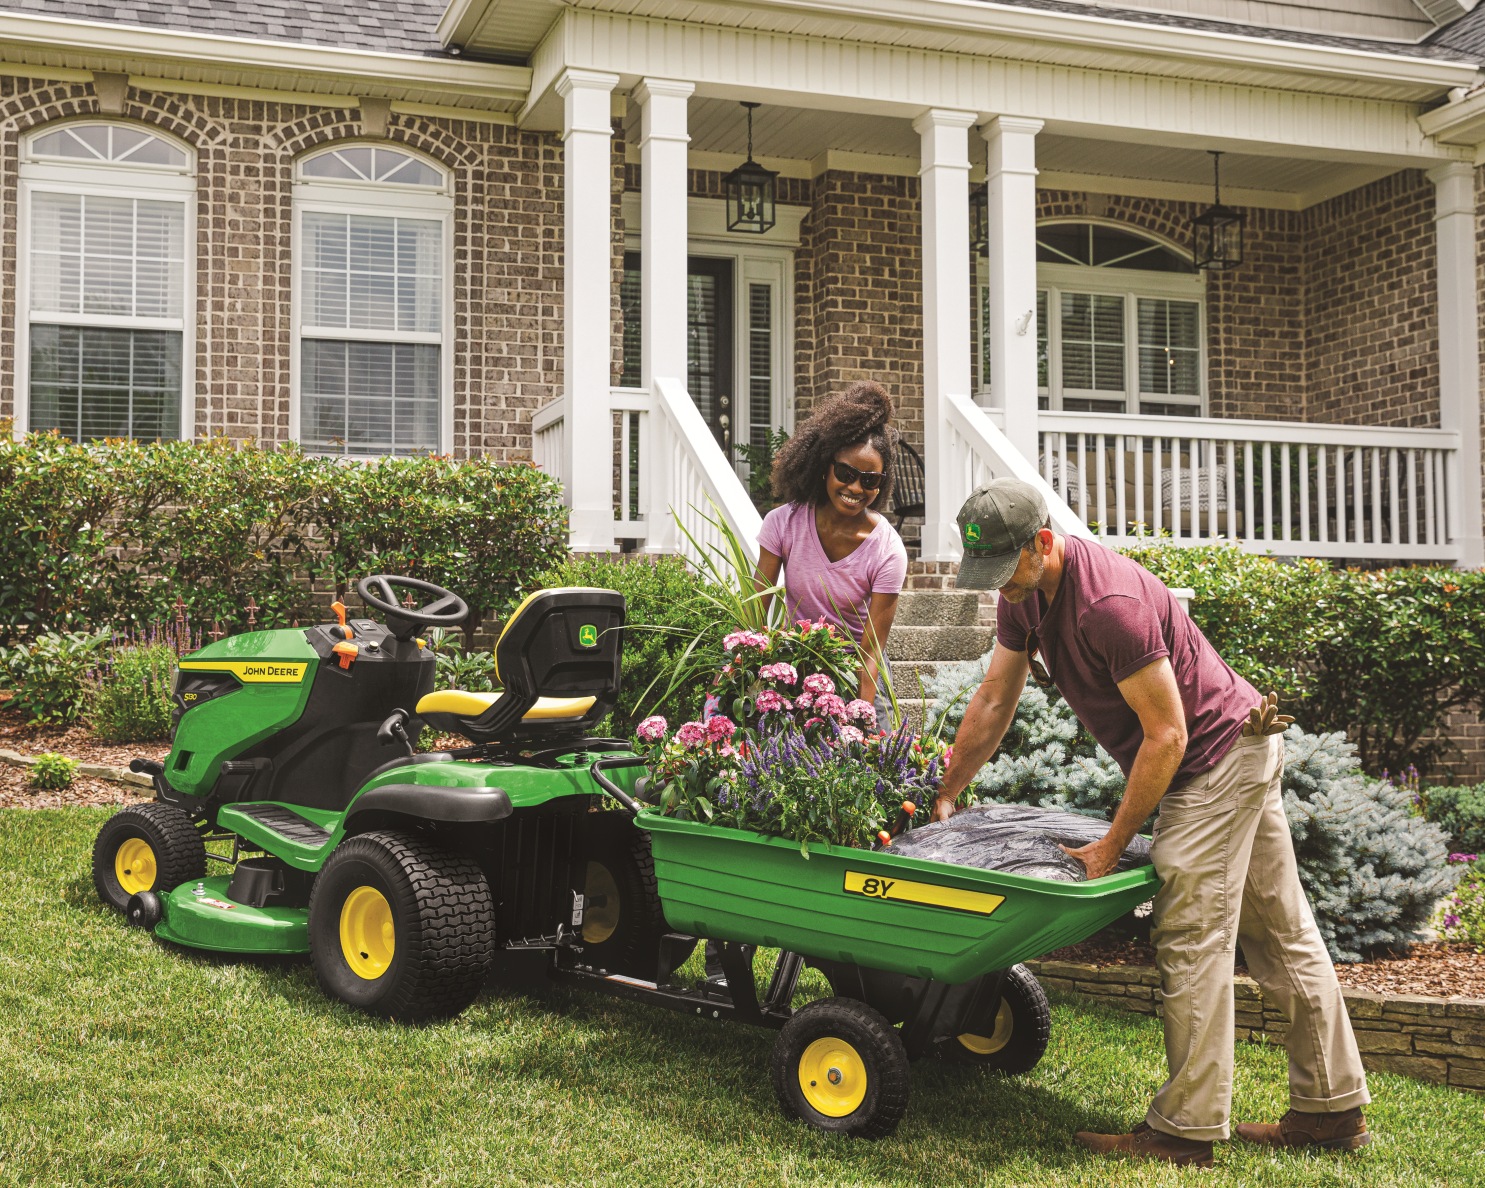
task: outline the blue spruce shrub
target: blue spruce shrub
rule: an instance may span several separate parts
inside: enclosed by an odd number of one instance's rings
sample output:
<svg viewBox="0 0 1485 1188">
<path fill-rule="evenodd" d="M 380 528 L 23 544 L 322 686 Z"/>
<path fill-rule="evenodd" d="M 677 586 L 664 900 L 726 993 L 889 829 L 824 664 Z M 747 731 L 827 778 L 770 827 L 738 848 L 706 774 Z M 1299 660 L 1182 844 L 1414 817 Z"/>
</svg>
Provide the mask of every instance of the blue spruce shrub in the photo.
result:
<svg viewBox="0 0 1485 1188">
<path fill-rule="evenodd" d="M 1414 814 L 1409 791 L 1362 775 L 1353 745 L 1341 734 L 1309 735 L 1295 725 L 1285 735 L 1286 762 L 1281 784 L 1301 881 L 1333 960 L 1359 962 L 1367 951 L 1401 947 L 1419 939 L 1436 902 L 1455 888 L 1462 868 L 1448 866 L 1445 830 Z M 1065 701 L 1028 681 L 1002 747 L 973 780 L 972 791 L 981 803 L 1021 803 L 1112 820 L 1126 785 L 1117 765 L 1086 731 Z M 957 733 L 970 697 L 988 669 L 989 653 L 979 660 L 945 667 L 925 689 L 950 739 Z"/>
</svg>

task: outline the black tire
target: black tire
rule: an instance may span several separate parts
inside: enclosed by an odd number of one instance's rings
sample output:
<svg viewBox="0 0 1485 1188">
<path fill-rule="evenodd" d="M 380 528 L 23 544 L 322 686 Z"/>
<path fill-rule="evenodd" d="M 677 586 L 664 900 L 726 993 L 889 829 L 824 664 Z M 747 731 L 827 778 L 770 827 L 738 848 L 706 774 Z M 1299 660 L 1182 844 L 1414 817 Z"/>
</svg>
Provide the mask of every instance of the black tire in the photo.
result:
<svg viewBox="0 0 1485 1188">
<path fill-rule="evenodd" d="M 309 904 L 310 961 L 324 993 L 370 1014 L 410 1023 L 457 1016 L 475 1000 L 490 971 L 493 958 L 493 899 L 479 864 L 469 858 L 451 854 L 417 837 L 389 832 L 373 832 L 349 838 L 334 851 L 315 880 Z"/>
<path fill-rule="evenodd" d="M 660 901 L 648 834 L 633 825 L 630 813 L 616 812 L 589 813 L 582 818 L 582 853 L 586 866 L 578 871 L 586 902 L 582 933 L 583 963 L 606 972 L 647 979 L 655 978 L 660 938 L 668 931 Z"/>
<path fill-rule="evenodd" d="M 822 1130 L 876 1140 L 892 1133 L 906 1113 L 910 1088 L 909 1060 L 897 1032 L 876 1009 L 854 999 L 830 998 L 807 1004 L 785 1024 L 773 1049 L 770 1075 L 784 1114 Z"/>
<path fill-rule="evenodd" d="M 96 838 L 92 856 L 92 872 L 96 890 L 104 903 L 123 913 L 132 895 L 149 889 L 162 897 L 187 880 L 204 878 L 206 871 L 206 852 L 204 842 L 188 815 L 175 806 L 157 802 L 126 807 L 107 820 Z"/>
<path fill-rule="evenodd" d="M 1009 1074 L 1022 1074 L 1032 1070 L 1046 1051 L 1050 1037 L 1050 1008 L 1045 992 L 1036 978 L 1021 964 L 1006 970 L 999 1007 L 995 1015 L 974 1020 L 964 1034 L 934 1045 L 942 1059 L 950 1063 L 1000 1071 Z"/>
</svg>

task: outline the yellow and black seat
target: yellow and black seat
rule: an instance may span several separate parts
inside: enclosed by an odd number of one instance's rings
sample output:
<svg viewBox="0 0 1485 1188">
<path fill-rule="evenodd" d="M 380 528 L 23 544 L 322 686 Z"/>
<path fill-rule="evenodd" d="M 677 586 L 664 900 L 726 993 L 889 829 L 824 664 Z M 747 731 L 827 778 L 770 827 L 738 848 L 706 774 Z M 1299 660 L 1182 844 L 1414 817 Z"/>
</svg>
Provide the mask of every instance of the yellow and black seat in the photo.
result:
<svg viewBox="0 0 1485 1188">
<path fill-rule="evenodd" d="M 565 587 L 537 591 L 526 597 L 506 624 L 495 647 L 495 677 L 503 689 L 489 694 L 447 689 L 430 693 L 417 702 L 416 715 L 437 730 L 459 734 L 475 743 L 555 739 L 586 734 L 613 709 L 619 691 L 625 600 L 618 592 L 598 588 Z"/>
</svg>

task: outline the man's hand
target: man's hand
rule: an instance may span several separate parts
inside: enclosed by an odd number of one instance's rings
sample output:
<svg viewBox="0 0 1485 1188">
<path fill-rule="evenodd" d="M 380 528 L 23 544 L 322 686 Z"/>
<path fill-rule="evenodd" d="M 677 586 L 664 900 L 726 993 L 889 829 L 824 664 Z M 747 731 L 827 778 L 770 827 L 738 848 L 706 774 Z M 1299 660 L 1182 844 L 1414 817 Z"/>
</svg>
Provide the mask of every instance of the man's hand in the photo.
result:
<svg viewBox="0 0 1485 1188">
<path fill-rule="evenodd" d="M 1295 720 L 1293 716 L 1277 714 L 1278 697 L 1276 692 L 1271 691 L 1269 695 L 1249 711 L 1249 716 L 1244 722 L 1241 732 L 1243 737 L 1266 736 L 1283 733 Z"/>
<path fill-rule="evenodd" d="M 941 797 L 934 800 L 930 821 L 933 822 L 946 820 L 957 811 L 956 797 Z"/>
<path fill-rule="evenodd" d="M 1083 863 L 1086 869 L 1088 881 L 1094 880 L 1114 870 L 1122 854 L 1122 847 L 1117 847 L 1110 835 L 1106 834 L 1103 838 L 1077 849 L 1071 849 L 1065 846 L 1060 847 L 1067 854 Z"/>
</svg>

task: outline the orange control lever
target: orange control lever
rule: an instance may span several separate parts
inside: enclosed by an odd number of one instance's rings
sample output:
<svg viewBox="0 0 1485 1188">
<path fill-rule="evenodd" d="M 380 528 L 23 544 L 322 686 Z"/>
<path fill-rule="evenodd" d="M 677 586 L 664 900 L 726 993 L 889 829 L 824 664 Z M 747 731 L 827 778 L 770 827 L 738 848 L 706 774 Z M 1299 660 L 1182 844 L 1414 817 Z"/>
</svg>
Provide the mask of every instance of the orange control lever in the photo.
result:
<svg viewBox="0 0 1485 1188">
<path fill-rule="evenodd" d="M 913 801 L 903 801 L 892 832 L 894 837 L 903 832 L 913 818 L 917 808 Z"/>
<path fill-rule="evenodd" d="M 353 638 L 353 631 L 347 624 L 347 609 L 342 602 L 336 600 L 330 607 L 338 617 L 342 637 L 347 640 Z"/>
<path fill-rule="evenodd" d="M 344 669 L 349 669 L 352 663 L 357 657 L 359 650 L 357 644 L 346 642 L 335 644 L 332 651 L 340 656 L 340 666 Z"/>
</svg>

